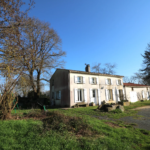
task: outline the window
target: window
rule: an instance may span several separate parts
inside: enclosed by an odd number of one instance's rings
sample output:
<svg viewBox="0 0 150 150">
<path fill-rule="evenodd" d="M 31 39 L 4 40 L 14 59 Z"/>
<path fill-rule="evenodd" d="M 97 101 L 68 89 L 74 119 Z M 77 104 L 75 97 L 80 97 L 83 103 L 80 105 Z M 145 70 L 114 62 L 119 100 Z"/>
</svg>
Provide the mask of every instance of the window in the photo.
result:
<svg viewBox="0 0 150 150">
<path fill-rule="evenodd" d="M 78 89 L 77 92 L 77 96 L 78 94 L 77 98 L 78 96 L 77 101 L 81 102 L 82 100 L 83 102 L 83 89 Z"/>
<path fill-rule="evenodd" d="M 94 91 L 92 93 L 94 98 L 95 96 L 96 98 L 95 94 L 95 90 L 91 90 Z"/>
<path fill-rule="evenodd" d="M 52 92 L 52 99 L 54 99 L 54 92 Z"/>
<path fill-rule="evenodd" d="M 120 100 L 123 100 L 123 90 L 119 90 L 119 96 Z"/>
<path fill-rule="evenodd" d="M 111 85 L 111 79 L 107 79 L 108 86 L 109 85 Z"/>
<path fill-rule="evenodd" d="M 54 78 L 52 81 L 52 86 L 54 86 Z"/>
<path fill-rule="evenodd" d="M 118 85 L 121 85 L 121 80 L 118 80 Z"/>
<path fill-rule="evenodd" d="M 96 78 L 92 78 L 92 84 L 96 84 Z"/>
<path fill-rule="evenodd" d="M 57 91 L 56 94 L 56 99 L 59 100 L 61 99 L 61 91 Z"/>
<path fill-rule="evenodd" d="M 133 92 L 134 90 L 133 86 L 132 88 L 131 88 Z"/>
<path fill-rule="evenodd" d="M 77 83 L 82 83 L 82 78 L 83 77 L 79 76 L 77 78 Z"/>
<path fill-rule="evenodd" d="M 113 100 L 113 96 L 112 89 L 108 89 L 108 100 Z"/>
</svg>

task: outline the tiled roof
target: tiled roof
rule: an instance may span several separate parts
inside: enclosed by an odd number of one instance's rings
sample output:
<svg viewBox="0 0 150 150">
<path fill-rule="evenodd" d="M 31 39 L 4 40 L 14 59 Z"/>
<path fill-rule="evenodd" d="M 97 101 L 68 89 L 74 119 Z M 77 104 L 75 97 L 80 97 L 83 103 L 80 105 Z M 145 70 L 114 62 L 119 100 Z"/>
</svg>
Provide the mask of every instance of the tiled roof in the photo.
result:
<svg viewBox="0 0 150 150">
<path fill-rule="evenodd" d="M 146 86 L 147 88 L 148 85 L 137 84 L 131 83 L 122 83 L 126 86 Z"/>
<path fill-rule="evenodd" d="M 63 69 L 57 68 L 57 70 L 67 70 L 72 73 L 76 73 L 85 74 L 97 75 L 104 76 L 119 77 L 120 79 L 120 77 L 124 77 L 125 76 L 117 75 L 104 74 L 92 72 L 79 71 L 77 70 Z"/>
</svg>

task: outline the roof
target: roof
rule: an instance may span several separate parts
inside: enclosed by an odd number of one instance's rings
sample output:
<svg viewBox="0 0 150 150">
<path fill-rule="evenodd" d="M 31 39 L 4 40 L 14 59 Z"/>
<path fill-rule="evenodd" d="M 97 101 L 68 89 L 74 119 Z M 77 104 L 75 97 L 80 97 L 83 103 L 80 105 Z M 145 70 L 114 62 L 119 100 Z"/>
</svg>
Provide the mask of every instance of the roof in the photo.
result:
<svg viewBox="0 0 150 150">
<path fill-rule="evenodd" d="M 125 76 L 116 75 L 104 74 L 92 72 L 88 72 L 75 70 L 66 69 L 62 69 L 58 68 L 57 70 L 65 70 L 70 72 L 71 73 L 87 74 L 94 75 L 105 76 L 116 77 L 120 78 Z"/>
<path fill-rule="evenodd" d="M 140 87 L 138 86 L 143 87 L 148 87 L 149 85 L 136 84 L 132 83 L 123 83 L 125 87 L 126 86 L 131 86 L 129 87 L 133 86 L 131 87 L 136 86 L 137 86 Z"/>
</svg>

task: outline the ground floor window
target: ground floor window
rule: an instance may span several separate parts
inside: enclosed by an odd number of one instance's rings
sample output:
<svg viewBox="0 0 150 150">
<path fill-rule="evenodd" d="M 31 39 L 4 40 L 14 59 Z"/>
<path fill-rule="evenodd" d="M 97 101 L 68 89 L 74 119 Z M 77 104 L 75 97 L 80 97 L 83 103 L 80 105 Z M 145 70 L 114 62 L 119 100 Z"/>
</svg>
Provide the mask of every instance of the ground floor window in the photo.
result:
<svg viewBox="0 0 150 150">
<path fill-rule="evenodd" d="M 80 102 L 83 101 L 84 98 L 83 89 L 78 89 L 77 92 L 77 97 L 78 99 L 76 100 Z"/>
<path fill-rule="evenodd" d="M 119 92 L 119 96 L 120 100 L 123 100 L 123 90 L 120 89 Z"/>
<path fill-rule="evenodd" d="M 57 91 L 56 94 L 56 99 L 59 100 L 61 99 L 61 91 Z"/>
<path fill-rule="evenodd" d="M 108 100 L 113 100 L 113 96 L 112 89 L 108 89 Z"/>
</svg>

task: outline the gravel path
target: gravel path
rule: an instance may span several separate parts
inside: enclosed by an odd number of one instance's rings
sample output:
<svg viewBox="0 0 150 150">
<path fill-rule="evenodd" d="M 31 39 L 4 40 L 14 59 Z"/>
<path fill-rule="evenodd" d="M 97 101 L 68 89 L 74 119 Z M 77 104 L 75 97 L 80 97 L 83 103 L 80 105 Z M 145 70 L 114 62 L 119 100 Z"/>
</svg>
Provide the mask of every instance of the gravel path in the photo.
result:
<svg viewBox="0 0 150 150">
<path fill-rule="evenodd" d="M 101 120 L 107 120 L 116 121 L 120 120 L 125 122 L 126 123 L 134 123 L 138 125 L 134 127 L 137 128 L 148 130 L 150 131 L 150 108 L 140 108 L 135 110 L 139 110 L 137 114 L 138 115 L 142 116 L 140 117 L 134 118 L 134 115 L 133 117 L 131 116 L 125 117 L 118 119 L 108 118 L 110 117 L 104 116 L 91 116 L 94 117 Z"/>
<path fill-rule="evenodd" d="M 150 108 L 144 108 L 146 109 L 142 109 L 138 111 L 137 115 L 141 115 L 143 117 L 135 118 L 131 116 L 127 117 L 124 117 L 120 119 L 118 119 L 128 123 L 135 123 L 138 125 L 134 127 L 138 128 L 148 130 L 150 131 Z"/>
</svg>

